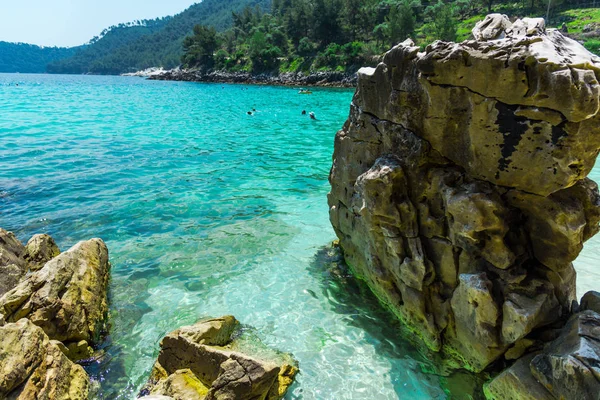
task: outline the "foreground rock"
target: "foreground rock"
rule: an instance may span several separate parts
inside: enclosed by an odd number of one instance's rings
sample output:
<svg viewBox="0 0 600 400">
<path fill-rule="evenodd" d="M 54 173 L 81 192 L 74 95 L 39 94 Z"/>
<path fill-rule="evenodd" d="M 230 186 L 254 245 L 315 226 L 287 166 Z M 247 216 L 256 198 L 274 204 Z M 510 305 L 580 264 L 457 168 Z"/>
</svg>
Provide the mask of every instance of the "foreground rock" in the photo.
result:
<svg viewBox="0 0 600 400">
<path fill-rule="evenodd" d="M 15 323 L 8 323 L 0 327 L 0 398 L 16 399 L 20 400 L 41 399 L 81 400 L 88 399 L 89 378 L 81 366 L 75 364 L 64 355 L 58 346 L 52 343 L 43 330 L 26 319 L 22 319 Z"/>
<path fill-rule="evenodd" d="M 246 348 L 242 338 L 232 339 L 232 335 L 240 327 L 238 322 L 232 315 L 219 318 L 204 320 L 191 326 L 183 327 L 165 336 L 161 342 L 161 349 L 149 381 L 141 393 L 144 399 L 158 399 L 167 396 L 175 400 L 226 399 L 259 399 L 274 400 L 283 398 L 298 370 L 291 356 L 271 351 L 265 348 L 257 352 L 256 342 Z M 250 349 L 253 354 L 247 354 Z"/>
<path fill-rule="evenodd" d="M 552 326 L 562 326 L 571 314 L 575 296 L 575 273 L 572 263 L 582 249 L 583 242 L 598 232 L 600 201 L 597 185 L 586 177 L 593 166 L 600 147 L 600 86 L 596 75 L 600 69 L 600 60 L 556 30 L 544 30 L 543 20 L 522 19 L 511 24 L 505 16 L 492 15 L 476 27 L 473 40 L 461 43 L 435 42 L 423 53 L 409 40 L 390 50 L 376 69 L 362 68 L 348 121 L 336 137 L 329 198 L 330 217 L 348 264 L 430 349 L 444 353 L 452 366 L 482 371 L 498 359 L 513 360 L 534 349 L 542 347 L 549 338 L 540 333 Z"/>
<path fill-rule="evenodd" d="M 91 239 L 77 244 L 67 251 L 46 262 L 42 268 L 25 277 L 13 288 L 0 297 L 0 313 L 7 322 L 16 322 L 23 318 L 27 318 L 42 329 L 51 339 L 62 342 L 71 358 L 75 360 L 89 357 L 93 351 L 90 346 L 97 342 L 105 326 L 108 308 L 107 303 L 107 290 L 109 275 L 108 251 L 103 241 L 99 239 Z M 28 244 L 26 253 L 34 266 L 57 251 L 48 238 L 35 237 Z"/>
</svg>

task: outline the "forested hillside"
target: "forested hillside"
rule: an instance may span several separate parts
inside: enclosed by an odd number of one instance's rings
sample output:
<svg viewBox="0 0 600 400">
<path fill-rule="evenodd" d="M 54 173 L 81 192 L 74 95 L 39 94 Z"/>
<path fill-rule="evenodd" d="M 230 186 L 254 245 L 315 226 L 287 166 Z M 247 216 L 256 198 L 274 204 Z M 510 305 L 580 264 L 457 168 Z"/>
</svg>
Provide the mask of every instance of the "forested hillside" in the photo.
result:
<svg viewBox="0 0 600 400">
<path fill-rule="evenodd" d="M 69 48 L 47 47 L 42 47 L 34 45 L 21 43 L 10 43 L 0 41 L 0 72 L 9 73 L 17 72 L 24 73 L 41 73 L 46 71 L 47 64 L 55 60 L 66 58 L 71 56 L 79 50 L 79 47 Z"/>
<path fill-rule="evenodd" d="M 172 17 L 148 21 L 141 26 L 125 26 L 113 27 L 104 35 L 70 58 L 48 64 L 48 72 L 55 73 L 75 73 L 116 74 L 135 71 L 155 66 L 169 68 L 179 65 L 183 53 L 182 42 L 185 36 L 191 34 L 195 24 L 208 25 L 220 31 L 230 27 L 232 22 L 232 11 L 238 12 L 247 6 L 265 11 L 270 9 L 270 0 L 204 0 L 200 3 L 195 4 L 179 14 Z"/>
<path fill-rule="evenodd" d="M 108 74 L 120 72 L 102 61 L 103 58 L 115 53 L 120 48 L 138 39 L 156 32 L 163 28 L 171 19 L 171 17 L 152 20 L 137 21 L 135 24 L 122 24 L 111 27 L 102 32 L 100 36 L 92 39 L 88 45 L 78 51 L 70 57 L 52 62 L 47 65 L 47 71 L 51 73 L 73 73 L 78 74 L 87 73 Z"/>
<path fill-rule="evenodd" d="M 417 44 L 423 46 L 437 39 L 452 41 L 467 39 L 474 24 L 488 13 L 495 12 L 505 13 L 511 17 L 548 17 L 547 25 L 568 28 L 600 21 L 599 9 L 592 9 L 591 15 L 582 20 L 573 14 L 572 10 L 594 6 L 589 0 L 379 0 L 274 0 L 270 14 L 249 7 L 234 15 L 233 28 L 220 33 L 208 26 L 196 26 L 193 34 L 184 40 L 185 53 L 182 60 L 185 67 L 212 68 L 233 71 L 270 72 L 320 71 L 325 70 L 352 71 L 363 65 L 376 64 L 379 55 L 393 45 L 409 37 L 415 40 Z M 588 48 L 592 43 L 585 39 Z"/>
</svg>

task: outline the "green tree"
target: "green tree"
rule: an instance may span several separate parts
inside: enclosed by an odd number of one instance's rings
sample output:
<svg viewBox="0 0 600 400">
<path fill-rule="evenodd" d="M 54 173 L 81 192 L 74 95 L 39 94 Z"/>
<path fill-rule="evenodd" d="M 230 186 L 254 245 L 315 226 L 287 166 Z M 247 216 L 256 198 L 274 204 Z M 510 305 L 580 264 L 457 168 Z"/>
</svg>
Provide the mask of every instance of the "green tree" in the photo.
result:
<svg viewBox="0 0 600 400">
<path fill-rule="evenodd" d="M 214 62 L 214 53 L 217 47 L 217 35 L 216 30 L 212 27 L 208 27 L 201 25 L 195 25 L 193 31 L 195 35 L 186 37 L 183 42 L 183 46 L 185 53 L 182 57 L 182 63 L 186 66 L 199 66 L 212 67 Z"/>
<path fill-rule="evenodd" d="M 455 11 L 452 3 L 446 4 L 441 0 L 440 0 L 435 5 L 427 7 L 425 13 L 431 21 L 430 25 L 431 33 L 434 39 L 438 39 L 446 41 L 455 41 L 457 36 L 457 28 L 458 22 L 455 16 Z"/>
<path fill-rule="evenodd" d="M 339 12 L 341 8 L 338 0 L 314 0 L 312 20 L 313 22 L 313 40 L 321 44 L 322 48 L 326 47 L 330 43 L 336 43 L 340 38 L 342 29 L 340 23 Z"/>
<path fill-rule="evenodd" d="M 416 25 L 416 18 L 413 9 L 413 5 L 407 0 L 402 0 L 402 1 L 392 6 L 388 17 L 386 17 L 386 22 L 384 27 L 386 36 L 390 42 L 391 47 L 392 46 L 404 40 L 414 33 Z"/>
<path fill-rule="evenodd" d="M 341 17 L 343 21 L 343 28 L 346 34 L 347 40 L 351 42 L 356 41 L 363 22 L 361 17 L 362 1 L 360 0 L 343 0 L 343 6 L 342 10 Z"/>
</svg>

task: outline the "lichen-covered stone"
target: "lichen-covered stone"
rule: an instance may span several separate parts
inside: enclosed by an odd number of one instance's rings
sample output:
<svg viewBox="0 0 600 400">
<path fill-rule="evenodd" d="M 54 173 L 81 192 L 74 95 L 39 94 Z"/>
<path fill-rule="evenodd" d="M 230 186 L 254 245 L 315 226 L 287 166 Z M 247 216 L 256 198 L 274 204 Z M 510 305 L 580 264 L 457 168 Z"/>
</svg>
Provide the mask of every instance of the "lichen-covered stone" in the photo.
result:
<svg viewBox="0 0 600 400">
<path fill-rule="evenodd" d="M 278 357 L 264 357 L 264 354 L 248 354 L 240 350 L 240 346 L 232 336 L 240 324 L 232 315 L 219 318 L 203 320 L 193 325 L 180 328 L 164 337 L 161 343 L 161 349 L 149 380 L 140 395 L 163 395 L 176 399 L 236 400 L 253 399 L 278 400 L 284 397 L 298 370 L 290 356 Z"/>
<path fill-rule="evenodd" d="M 64 343 L 67 348 L 81 349 L 83 341 L 87 342 L 87 347 L 96 342 L 104 328 L 108 311 L 107 298 L 107 289 L 109 274 L 108 251 L 103 241 L 99 239 L 92 239 L 80 243 L 46 263 L 44 267 L 28 276 L 14 288 L 0 297 L 0 312 L 8 322 L 15 322 L 22 318 L 28 318 L 36 325 L 41 327 L 50 338 Z M 74 353 L 73 358 L 77 358 Z"/>
<path fill-rule="evenodd" d="M 43 330 L 25 318 L 13 323 L 8 323 L 0 327 L 0 398 L 19 400 L 40 399 L 83 400 L 88 398 L 89 379 L 82 367 L 71 362 L 61 351 L 57 346 L 53 344 Z"/>
<path fill-rule="evenodd" d="M 575 273 L 572 263 L 581 250 L 584 242 L 599 231 L 600 198 L 596 184 L 586 178 L 600 150 L 600 86 L 596 75 L 600 70 L 600 59 L 555 30 L 546 30 L 542 19 L 524 19 L 512 23 L 503 15 L 491 15 L 474 29 L 475 39 L 458 44 L 438 41 L 422 52 L 409 40 L 391 49 L 376 68 L 362 68 L 348 119 L 336 136 L 329 198 L 330 218 L 349 266 L 430 349 L 448 354 L 451 364 L 479 372 L 510 350 L 509 359 L 519 356 L 530 347 L 541 347 L 545 339 L 539 332 L 568 318 L 575 302 Z"/>
<path fill-rule="evenodd" d="M 197 378 L 191 370 L 187 369 L 182 369 L 176 371 L 169 375 L 164 379 L 159 381 L 149 394 L 153 395 L 159 393 L 175 400 L 201 400 L 205 399 L 209 389 Z M 148 399 L 148 397 L 143 397 L 144 399 Z"/>
<path fill-rule="evenodd" d="M 26 243 L 24 257 L 29 263 L 30 269 L 35 270 L 41 269 L 44 264 L 60 254 L 60 251 L 53 238 L 46 234 L 36 234 Z"/>
</svg>

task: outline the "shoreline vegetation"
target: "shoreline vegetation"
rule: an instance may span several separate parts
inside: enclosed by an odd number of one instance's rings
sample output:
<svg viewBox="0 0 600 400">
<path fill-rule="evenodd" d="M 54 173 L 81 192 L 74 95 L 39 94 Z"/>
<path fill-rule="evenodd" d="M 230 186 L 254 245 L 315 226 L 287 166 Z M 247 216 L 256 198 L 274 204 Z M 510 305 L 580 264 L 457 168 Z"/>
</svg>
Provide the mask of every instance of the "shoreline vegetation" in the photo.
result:
<svg viewBox="0 0 600 400">
<path fill-rule="evenodd" d="M 281 76 L 274 84 L 287 80 L 287 73 L 315 74 L 320 73 L 352 73 L 364 66 L 374 67 L 385 51 L 409 37 L 423 50 L 427 45 L 437 40 L 460 42 L 470 38 L 472 27 L 489 13 L 505 14 L 512 20 L 527 17 L 544 17 L 548 27 L 561 29 L 564 34 L 579 41 L 590 51 L 600 54 L 600 5 L 588 0 L 523 0 L 516 2 L 505 0 L 285 0 L 205 0 L 172 17 L 135 21 L 110 27 L 76 50 L 71 49 L 58 59 L 46 57 L 46 53 L 63 49 L 44 49 L 38 56 L 25 45 L 5 44 L 0 55 L 0 72 L 37 72 L 110 75 L 133 74 L 151 68 L 194 70 L 213 70 L 225 73 L 249 73 L 260 77 L 255 81 L 263 83 L 262 75 Z"/>
<path fill-rule="evenodd" d="M 274 0 L 269 13 L 259 7 L 247 7 L 238 13 L 232 12 L 232 26 L 224 31 L 219 31 L 208 25 L 195 25 L 192 34 L 184 38 L 181 65 L 172 69 L 160 71 L 158 67 L 126 75 L 145 76 L 152 80 L 163 80 L 220 83 L 266 84 L 288 86 L 356 87 L 359 67 L 374 67 L 383 59 L 383 53 L 409 36 L 422 51 L 434 41 L 461 42 L 472 38 L 471 29 L 485 17 L 485 11 L 507 15 L 513 20 L 525 16 L 550 15 L 548 27 L 558 28 L 564 35 L 581 42 L 589 51 L 598 53 L 600 32 L 600 12 L 586 3 L 553 2 L 549 8 L 539 0 L 515 5 L 503 0 L 461 0 L 441 2 L 422 0 L 367 1 L 354 4 L 352 0 L 316 1 L 311 12 L 310 0 L 298 0 L 292 1 Z"/>
</svg>

